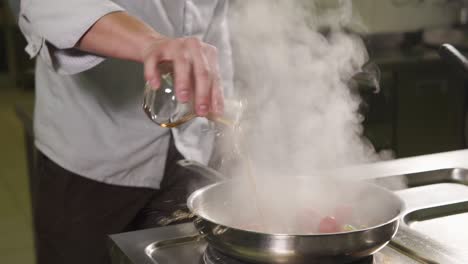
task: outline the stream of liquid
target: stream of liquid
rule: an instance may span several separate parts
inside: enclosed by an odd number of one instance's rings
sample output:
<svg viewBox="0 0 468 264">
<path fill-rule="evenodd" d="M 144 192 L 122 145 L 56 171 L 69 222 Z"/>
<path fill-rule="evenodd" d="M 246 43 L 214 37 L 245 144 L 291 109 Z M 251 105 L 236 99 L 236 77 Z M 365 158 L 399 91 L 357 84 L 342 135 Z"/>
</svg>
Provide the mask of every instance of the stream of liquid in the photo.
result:
<svg viewBox="0 0 468 264">
<path fill-rule="evenodd" d="M 260 207 L 260 202 L 258 189 L 257 180 L 254 173 L 253 174 L 252 162 L 249 156 L 247 155 L 245 156 L 246 164 L 247 176 L 250 183 L 252 187 L 253 193 L 254 206 L 258 216 L 260 224 L 261 224 L 261 230 L 266 231 L 268 230 L 267 222 L 266 221 L 265 214 L 263 211 L 261 205 Z"/>
<path fill-rule="evenodd" d="M 260 227 L 261 231 L 267 231 L 268 229 L 267 223 L 264 210 L 260 204 L 260 197 L 258 189 L 258 183 L 256 175 L 253 170 L 253 165 L 252 160 L 248 151 L 241 147 L 242 129 L 240 122 L 232 125 L 234 132 L 234 140 L 233 144 L 235 149 L 237 153 L 242 159 L 245 164 L 246 172 L 248 183 L 252 186 L 253 198 L 253 205 L 259 222 L 261 226 Z"/>
<path fill-rule="evenodd" d="M 174 128 L 191 120 L 196 117 L 198 117 L 194 114 L 189 114 L 174 122 L 170 122 L 158 124 L 162 127 L 165 128 Z"/>
<path fill-rule="evenodd" d="M 248 152 L 241 147 L 241 135 L 242 131 L 239 123 L 219 116 L 215 117 L 210 116 L 207 118 L 217 123 L 231 128 L 234 132 L 234 139 L 233 146 L 237 154 L 242 158 L 245 165 L 248 183 L 252 186 L 253 198 L 253 204 L 257 219 L 261 225 L 260 228 L 263 231 L 269 231 L 267 224 L 265 214 L 260 203 L 257 178 L 254 173 L 252 161 Z M 188 219 L 194 217 L 194 213 L 186 213 L 179 211 L 174 212 L 172 216 L 163 218 L 158 222 L 162 227 L 178 221 Z M 189 114 L 174 122 L 163 123 L 159 126 L 166 128 L 174 128 L 197 117 L 197 114 Z"/>
<path fill-rule="evenodd" d="M 178 120 L 173 122 L 161 123 L 159 125 L 164 128 L 174 128 L 187 122 L 197 117 L 197 115 L 192 113 L 184 116 Z M 208 116 L 207 118 L 217 123 L 222 124 L 226 126 L 233 126 L 233 122 L 229 120 L 222 117 L 218 117 Z"/>
</svg>

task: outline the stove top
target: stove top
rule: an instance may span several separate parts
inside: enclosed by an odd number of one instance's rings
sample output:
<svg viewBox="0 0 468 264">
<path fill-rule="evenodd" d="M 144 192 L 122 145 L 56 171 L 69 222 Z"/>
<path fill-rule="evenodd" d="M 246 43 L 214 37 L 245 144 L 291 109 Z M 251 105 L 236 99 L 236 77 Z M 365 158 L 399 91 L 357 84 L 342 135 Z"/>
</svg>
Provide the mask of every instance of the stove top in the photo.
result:
<svg viewBox="0 0 468 264">
<path fill-rule="evenodd" d="M 161 231 L 169 231 L 172 236 L 151 244 L 145 248 L 145 255 L 151 259 L 151 262 L 143 261 L 133 261 L 132 263 L 180 264 L 249 264 L 249 263 L 230 257 L 209 246 L 206 241 L 196 234 L 196 230 L 190 225 L 180 225 L 172 227 L 159 228 L 154 231 L 160 231 L 157 235 L 161 238 L 165 236 Z M 349 264 L 372 264 L 405 263 L 419 263 L 392 248 L 387 246 L 379 252 L 374 255 Z M 125 262 L 116 262 L 119 263 L 127 263 Z M 180 235 L 185 234 L 185 236 Z"/>
<path fill-rule="evenodd" d="M 203 254 L 200 264 L 248 264 L 248 263 L 235 259 L 224 254 L 210 246 L 207 246 L 206 249 Z M 373 264 L 377 262 L 373 261 L 378 257 L 370 256 L 359 261 L 353 262 L 349 264 Z"/>
<path fill-rule="evenodd" d="M 249 263 L 227 256 L 213 248 L 211 248 L 205 240 L 199 236 L 193 224 L 181 224 L 178 225 L 152 229 L 137 232 L 125 233 L 117 236 L 113 235 L 111 238 L 114 246 L 111 246 L 112 263 L 139 264 L 249 264 Z M 348 264 L 396 264 L 400 263 L 409 264 L 421 264 L 418 261 L 392 247 L 388 246 L 377 253 L 370 257 Z M 123 253 L 122 248 L 128 249 Z"/>
<path fill-rule="evenodd" d="M 243 262 L 225 255 L 220 252 L 212 247 L 208 246 L 205 251 L 203 255 L 202 262 L 204 264 L 246 264 Z"/>
</svg>

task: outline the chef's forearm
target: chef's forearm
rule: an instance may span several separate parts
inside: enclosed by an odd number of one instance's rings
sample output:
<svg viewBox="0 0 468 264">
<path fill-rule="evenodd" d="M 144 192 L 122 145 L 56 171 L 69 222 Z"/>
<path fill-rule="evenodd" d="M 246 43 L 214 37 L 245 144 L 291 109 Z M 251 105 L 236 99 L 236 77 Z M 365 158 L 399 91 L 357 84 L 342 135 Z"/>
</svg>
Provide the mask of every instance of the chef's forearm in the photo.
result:
<svg viewBox="0 0 468 264">
<path fill-rule="evenodd" d="M 144 63 L 144 78 L 155 88 L 159 87 L 161 82 L 161 76 L 158 65 L 164 62 L 170 62 L 173 66 L 176 95 L 179 101 L 184 102 L 194 99 L 196 113 L 200 116 L 206 116 L 210 113 L 219 114 L 223 112 L 224 102 L 222 84 L 219 70 L 217 49 L 195 37 L 177 38 L 169 38 L 158 33 L 142 22 L 124 12 L 112 12 L 102 17 L 85 33 L 76 46 L 78 49 L 103 56 L 136 61 Z"/>
<path fill-rule="evenodd" d="M 90 28 L 77 44 L 77 48 L 81 50 L 103 56 L 140 62 L 144 62 L 143 54 L 148 44 L 165 38 L 143 22 L 125 12 L 113 12 L 102 17 Z"/>
</svg>

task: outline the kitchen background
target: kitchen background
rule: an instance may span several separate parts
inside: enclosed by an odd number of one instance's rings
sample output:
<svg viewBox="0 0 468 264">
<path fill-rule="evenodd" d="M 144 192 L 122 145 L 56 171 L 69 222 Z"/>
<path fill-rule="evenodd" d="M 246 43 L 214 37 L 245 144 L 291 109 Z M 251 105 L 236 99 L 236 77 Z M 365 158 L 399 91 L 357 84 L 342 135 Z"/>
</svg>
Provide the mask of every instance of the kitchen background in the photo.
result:
<svg viewBox="0 0 468 264">
<path fill-rule="evenodd" d="M 381 88 L 378 94 L 364 86 L 358 88 L 364 100 L 361 111 L 365 117 L 365 136 L 373 143 L 377 150 L 391 150 L 396 158 L 435 153 L 466 148 L 466 143 L 468 138 L 467 101 L 465 74 L 439 58 L 437 51 L 441 43 L 451 43 L 461 50 L 468 52 L 468 12 L 464 1 L 450 0 L 354 0 L 354 9 L 360 14 L 362 23 L 350 26 L 349 30 L 360 33 L 369 49 L 370 57 L 381 68 Z M 16 24 L 13 10 L 17 8 L 18 0 L 8 1 L 0 0 L 0 194 L 0 263 L 34 263 L 34 247 L 31 222 L 30 182 L 34 182 L 34 170 L 30 162 L 33 158 L 31 150 L 32 130 L 32 115 L 34 96 L 34 61 L 29 60 L 24 51 L 25 42 Z M 319 5 L 325 10 L 333 7 L 334 1 L 322 0 Z"/>
</svg>

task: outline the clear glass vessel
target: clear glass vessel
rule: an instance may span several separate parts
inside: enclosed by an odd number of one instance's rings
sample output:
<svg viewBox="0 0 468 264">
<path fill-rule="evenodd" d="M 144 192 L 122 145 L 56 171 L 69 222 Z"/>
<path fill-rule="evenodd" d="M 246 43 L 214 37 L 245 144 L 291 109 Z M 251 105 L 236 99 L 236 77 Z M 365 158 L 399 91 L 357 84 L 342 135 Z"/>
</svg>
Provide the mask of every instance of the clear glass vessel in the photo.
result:
<svg viewBox="0 0 468 264">
<path fill-rule="evenodd" d="M 194 105 L 192 101 L 184 103 L 179 102 L 176 98 L 172 72 L 167 72 L 161 75 L 161 86 L 157 89 L 155 89 L 147 82 L 145 86 L 143 106 L 143 109 L 147 116 L 155 123 L 164 128 L 173 128 L 185 123 L 199 116 L 197 116 L 194 110 Z M 234 126 L 239 120 L 244 108 L 245 102 L 230 100 L 225 100 L 225 110 L 223 116 L 217 116 L 209 114 L 207 117 L 211 121 L 225 125 Z"/>
</svg>

